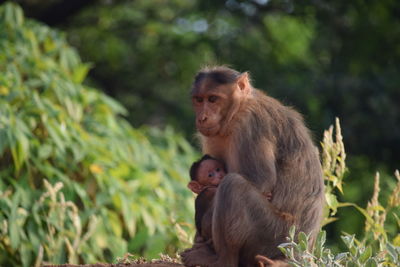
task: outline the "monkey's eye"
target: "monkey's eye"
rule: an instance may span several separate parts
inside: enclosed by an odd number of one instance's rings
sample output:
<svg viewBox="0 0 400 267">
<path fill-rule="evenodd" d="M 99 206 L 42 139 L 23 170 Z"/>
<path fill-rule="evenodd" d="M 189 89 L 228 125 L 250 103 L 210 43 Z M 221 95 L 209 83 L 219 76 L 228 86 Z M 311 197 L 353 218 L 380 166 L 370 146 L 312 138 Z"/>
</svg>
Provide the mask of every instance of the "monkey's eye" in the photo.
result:
<svg viewBox="0 0 400 267">
<path fill-rule="evenodd" d="M 208 97 L 208 101 L 211 103 L 213 103 L 217 101 L 218 100 L 218 96 L 214 95 L 212 95 Z"/>
<path fill-rule="evenodd" d="M 209 173 L 208 176 L 210 178 L 214 175 L 211 173 Z"/>
<path fill-rule="evenodd" d="M 220 168 L 216 168 L 216 171 L 219 172 L 220 170 Z"/>
<path fill-rule="evenodd" d="M 193 97 L 194 101 L 197 103 L 202 103 L 203 102 L 203 98 L 201 97 Z"/>
</svg>

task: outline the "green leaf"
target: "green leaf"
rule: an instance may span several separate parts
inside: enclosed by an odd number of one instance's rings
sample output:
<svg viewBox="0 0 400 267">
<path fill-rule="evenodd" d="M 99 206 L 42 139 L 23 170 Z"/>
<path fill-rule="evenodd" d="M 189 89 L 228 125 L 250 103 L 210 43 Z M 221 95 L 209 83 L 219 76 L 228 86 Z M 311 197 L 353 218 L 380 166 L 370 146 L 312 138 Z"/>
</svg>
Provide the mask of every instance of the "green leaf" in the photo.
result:
<svg viewBox="0 0 400 267">
<path fill-rule="evenodd" d="M 150 258 L 156 258 L 159 256 L 160 252 L 161 251 L 165 251 L 165 248 L 167 244 L 165 238 L 161 235 L 156 235 L 152 237 L 151 237 L 149 241 L 148 248 L 149 248 L 147 251 L 146 256 Z"/>
<path fill-rule="evenodd" d="M 322 255 L 323 247 L 325 243 L 326 239 L 326 231 L 322 231 L 322 229 L 318 234 L 316 240 L 314 248 L 314 255 L 318 258 L 320 258 Z"/>
<path fill-rule="evenodd" d="M 360 264 L 356 262 L 350 261 L 349 260 L 346 264 L 346 267 L 360 267 Z"/>
<path fill-rule="evenodd" d="M 73 82 L 81 84 L 85 78 L 91 67 L 91 64 L 82 64 L 84 63 L 80 64 L 73 70 L 72 77 Z"/>
<path fill-rule="evenodd" d="M 394 213 L 393 214 L 396 220 L 398 227 L 400 227 L 400 219 L 398 215 Z"/>
<path fill-rule="evenodd" d="M 5 129 L 1 129 L 0 127 L 0 156 L 2 155 L 5 149 L 9 147 L 9 144 L 7 134 Z M 1 113 L 0 116 L 2 116 Z"/>
<path fill-rule="evenodd" d="M 15 249 L 19 246 L 20 242 L 19 227 L 17 223 L 16 224 L 18 214 L 17 214 L 20 201 L 20 194 L 18 190 L 17 192 L 15 192 L 12 198 L 11 214 L 9 219 L 8 222 L 10 234 L 10 238 L 11 246 L 14 250 Z"/>
<path fill-rule="evenodd" d="M 156 225 L 154 220 L 148 212 L 147 210 L 143 209 L 142 208 L 141 213 L 142 217 L 145 224 L 148 229 L 149 234 L 152 235 L 154 234 L 156 229 Z"/>
<path fill-rule="evenodd" d="M 293 226 L 295 225 L 291 226 L 289 232 L 289 237 L 292 239 L 290 240 L 294 240 L 294 238 L 296 230 L 295 226 Z"/>
<path fill-rule="evenodd" d="M 56 49 L 56 42 L 52 39 L 49 37 L 48 37 L 44 40 L 43 47 L 44 45 L 44 50 L 47 52 L 51 52 Z"/>
<path fill-rule="evenodd" d="M 122 229 L 120 225 L 120 222 L 118 214 L 112 211 L 108 211 L 108 215 L 107 217 L 109 226 L 112 230 L 113 234 L 117 237 L 121 237 L 122 235 Z"/>
<path fill-rule="evenodd" d="M 340 263 L 344 260 L 345 260 L 348 254 L 349 253 L 345 252 L 343 253 L 339 253 L 339 254 L 335 256 L 334 261 L 338 263 Z"/>
<path fill-rule="evenodd" d="M 391 258 L 393 262 L 394 261 L 398 260 L 399 255 L 400 255 L 398 251 L 397 252 L 396 247 L 389 243 L 388 242 L 386 246 L 387 248 L 388 254 Z"/>
<path fill-rule="evenodd" d="M 128 197 L 122 195 L 121 197 L 122 211 L 124 222 L 126 226 L 130 237 L 132 237 L 135 235 L 136 227 L 136 219 L 129 204 L 130 201 L 126 198 Z"/>
<path fill-rule="evenodd" d="M 5 22 L 14 27 L 18 27 L 22 25 L 24 21 L 22 9 L 17 5 L 13 3 L 9 2 L 7 3 L 6 3 L 4 7 L 5 9 Z"/>
<path fill-rule="evenodd" d="M 57 128 L 58 126 L 54 123 L 56 122 L 49 121 L 46 126 L 46 128 L 51 138 L 54 142 L 58 148 L 61 152 L 64 152 L 65 147 L 62 138 L 59 133 Z"/>
<path fill-rule="evenodd" d="M 359 260 L 361 263 L 365 263 L 372 255 L 372 250 L 371 246 L 368 246 L 362 254 L 360 255 Z"/>
<path fill-rule="evenodd" d="M 322 223 L 322 226 L 324 226 L 333 222 L 337 221 L 339 219 L 335 217 L 331 217 L 327 218 L 325 217 Z"/>
<path fill-rule="evenodd" d="M 52 146 L 51 146 L 47 144 L 44 144 L 39 147 L 38 155 L 39 159 L 44 160 L 50 157 L 50 156 L 52 152 Z"/>
<path fill-rule="evenodd" d="M 78 64 L 80 64 L 80 60 L 77 56 L 75 50 L 69 47 L 63 47 L 60 52 L 60 64 L 64 71 L 68 74 L 74 69 L 75 69 Z"/>
<path fill-rule="evenodd" d="M 395 238 L 394 238 L 392 242 L 394 246 L 400 247 L 400 234 L 397 234 Z"/>
<path fill-rule="evenodd" d="M 111 236 L 107 239 L 109 239 L 109 244 L 113 244 L 112 245 L 108 247 L 111 251 L 112 252 L 112 256 L 114 259 L 118 257 L 123 257 L 127 250 L 127 241 L 123 240 L 124 239 L 117 238 L 113 236 Z"/>
<path fill-rule="evenodd" d="M 299 244 L 302 251 L 307 251 L 308 247 L 308 240 L 307 235 L 303 232 L 301 232 L 298 234 Z"/>
<path fill-rule="evenodd" d="M 342 184 L 342 182 L 337 182 L 339 183 L 335 184 L 336 188 L 338 188 L 338 189 L 342 195 L 344 194 Z"/>
<path fill-rule="evenodd" d="M 102 95 L 102 100 L 115 112 L 122 115 L 127 115 L 127 110 L 119 103 L 113 99 L 111 98 L 106 95 Z"/>
<path fill-rule="evenodd" d="M 354 235 L 345 235 L 340 237 L 342 238 L 342 239 L 345 244 L 348 248 L 350 248 L 354 246 Z"/>
<path fill-rule="evenodd" d="M 21 253 L 22 266 L 26 267 L 31 266 L 32 257 L 31 253 L 31 249 L 29 245 L 25 243 L 22 243 L 20 247 Z"/>
<path fill-rule="evenodd" d="M 330 215 L 334 215 L 335 214 L 337 209 L 339 205 L 339 201 L 338 203 L 337 198 L 334 194 L 326 193 L 325 196 L 326 201 L 328 206 L 332 209 L 332 214 Z"/>
<path fill-rule="evenodd" d="M 377 267 L 379 266 L 377 260 L 373 258 L 370 258 L 366 261 L 365 266 L 366 267 Z"/>
</svg>

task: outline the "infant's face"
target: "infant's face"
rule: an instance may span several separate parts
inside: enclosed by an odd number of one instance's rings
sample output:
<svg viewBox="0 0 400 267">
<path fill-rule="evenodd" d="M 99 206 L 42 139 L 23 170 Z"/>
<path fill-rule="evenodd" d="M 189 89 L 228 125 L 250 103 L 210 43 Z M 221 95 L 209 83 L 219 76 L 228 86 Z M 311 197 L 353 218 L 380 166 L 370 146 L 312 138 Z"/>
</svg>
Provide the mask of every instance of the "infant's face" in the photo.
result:
<svg viewBox="0 0 400 267">
<path fill-rule="evenodd" d="M 215 160 L 209 159 L 202 161 L 199 167 L 197 175 L 198 179 L 197 179 L 199 183 L 205 186 L 218 186 L 221 181 L 226 174 L 224 170 L 224 166 L 219 162 Z"/>
</svg>

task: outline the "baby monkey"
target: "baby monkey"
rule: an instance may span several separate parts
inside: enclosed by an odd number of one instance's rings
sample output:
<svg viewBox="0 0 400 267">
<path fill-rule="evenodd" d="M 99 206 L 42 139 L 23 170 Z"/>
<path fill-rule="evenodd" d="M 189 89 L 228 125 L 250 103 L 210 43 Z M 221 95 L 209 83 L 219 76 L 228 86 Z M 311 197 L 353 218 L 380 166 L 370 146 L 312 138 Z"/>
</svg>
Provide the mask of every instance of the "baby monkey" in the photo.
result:
<svg viewBox="0 0 400 267">
<path fill-rule="evenodd" d="M 224 163 L 208 155 L 204 155 L 201 159 L 193 163 L 190 169 L 190 174 L 191 180 L 188 184 L 188 188 L 198 195 L 195 201 L 195 223 L 197 232 L 194 243 L 211 241 L 212 239 L 211 233 L 212 217 L 212 208 L 215 193 L 219 184 L 226 174 L 226 169 Z"/>
<path fill-rule="evenodd" d="M 197 161 L 193 163 L 190 169 L 190 176 L 191 180 L 188 184 L 188 188 L 198 195 L 195 200 L 195 223 L 197 232 L 195 238 L 195 243 L 202 242 L 208 242 L 212 246 L 212 215 L 213 209 L 212 209 L 214 197 L 218 186 L 226 174 L 227 174 L 225 164 L 221 161 L 208 155 L 205 155 Z M 273 208 L 274 212 L 285 220 L 291 220 L 292 216 L 286 213 L 281 212 L 277 209 Z M 272 194 L 270 191 L 269 193 L 263 194 L 267 200 L 272 201 Z"/>
</svg>

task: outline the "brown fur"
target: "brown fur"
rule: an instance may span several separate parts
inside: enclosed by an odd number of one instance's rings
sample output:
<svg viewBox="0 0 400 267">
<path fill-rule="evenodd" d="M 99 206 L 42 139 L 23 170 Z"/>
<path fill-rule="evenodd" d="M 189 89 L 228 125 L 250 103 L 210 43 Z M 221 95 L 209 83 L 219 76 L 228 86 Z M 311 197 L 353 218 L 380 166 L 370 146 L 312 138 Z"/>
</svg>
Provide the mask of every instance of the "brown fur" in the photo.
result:
<svg viewBox="0 0 400 267">
<path fill-rule="evenodd" d="M 195 241 L 196 243 L 201 242 L 205 242 L 212 241 L 212 211 L 214 196 L 216 192 L 217 187 L 207 187 L 196 197 L 195 204 L 195 223 L 197 231 Z"/>
<path fill-rule="evenodd" d="M 195 248 L 182 253 L 182 259 L 186 266 L 231 267 L 256 265 L 255 256 L 260 254 L 272 259 L 282 258 L 282 254 L 276 246 L 284 242 L 290 228 L 294 223 L 297 231 L 302 231 L 308 234 L 314 239 L 320 224 L 323 202 L 323 181 L 318 151 L 312 142 L 308 131 L 300 114 L 251 86 L 247 73 L 241 74 L 224 66 L 201 71 L 198 75 L 193 87 L 193 102 L 196 113 L 196 127 L 200 131 L 203 153 L 222 159 L 228 168 L 228 173 L 218 187 L 213 208 L 212 236 L 215 253 L 208 247 L 199 245 Z M 293 216 L 293 220 L 284 220 L 261 194 L 272 192 L 272 205 L 280 211 Z M 217 102 L 209 96 L 218 95 Z"/>
<path fill-rule="evenodd" d="M 201 243 L 205 243 L 209 245 L 210 249 L 213 249 L 212 238 L 212 216 L 214 199 L 215 193 L 216 195 L 217 186 L 207 185 L 203 185 L 201 191 L 198 195 L 195 200 L 195 217 L 196 233 L 194 241 L 194 248 Z M 293 223 L 295 218 L 290 214 L 285 212 L 280 211 L 275 207 L 272 204 L 268 203 L 271 208 L 276 215 L 281 217 L 285 221 Z M 193 173 L 198 169 L 194 168 L 192 175 L 192 168 L 197 163 L 193 163 L 191 170 L 192 181 L 197 181 L 197 176 Z M 268 192 L 261 195 L 270 201 L 272 200 L 272 194 Z M 193 190 L 189 185 L 187 186 Z"/>
</svg>

